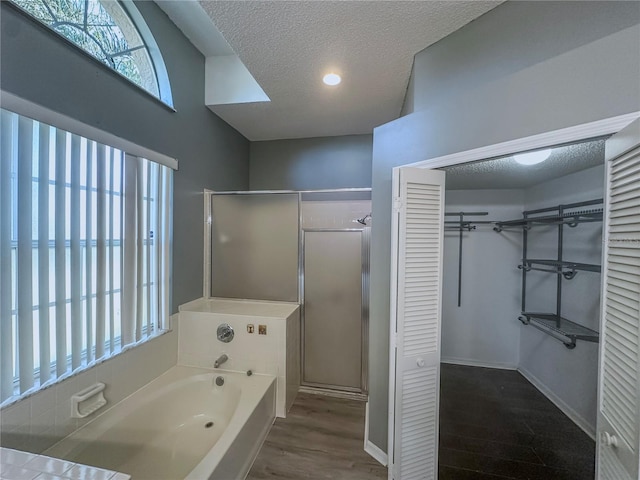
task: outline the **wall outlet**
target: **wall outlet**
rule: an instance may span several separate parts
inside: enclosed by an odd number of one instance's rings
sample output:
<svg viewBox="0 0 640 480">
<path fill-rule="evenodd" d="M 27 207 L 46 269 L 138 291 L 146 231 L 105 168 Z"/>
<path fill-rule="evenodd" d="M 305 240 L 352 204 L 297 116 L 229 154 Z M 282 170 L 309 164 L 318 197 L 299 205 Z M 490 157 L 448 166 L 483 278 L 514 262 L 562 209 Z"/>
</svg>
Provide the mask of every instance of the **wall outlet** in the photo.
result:
<svg viewBox="0 0 640 480">
<path fill-rule="evenodd" d="M 259 325 L 258 330 L 259 335 L 267 335 L 267 326 L 265 325 Z"/>
<path fill-rule="evenodd" d="M 252 334 L 254 333 L 254 325 L 252 324 L 248 324 L 247 327 L 247 333 Z"/>
</svg>

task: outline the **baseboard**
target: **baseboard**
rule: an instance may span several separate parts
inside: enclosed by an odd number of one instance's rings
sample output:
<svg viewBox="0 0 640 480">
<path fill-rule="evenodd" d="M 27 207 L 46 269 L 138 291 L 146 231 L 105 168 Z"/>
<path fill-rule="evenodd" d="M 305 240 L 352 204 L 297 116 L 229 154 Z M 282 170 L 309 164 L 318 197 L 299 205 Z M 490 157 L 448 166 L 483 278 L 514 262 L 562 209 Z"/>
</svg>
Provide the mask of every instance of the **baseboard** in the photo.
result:
<svg viewBox="0 0 640 480">
<path fill-rule="evenodd" d="M 451 364 L 458 365 L 479 367 L 500 369 L 511 370 L 517 370 L 518 366 L 514 364 L 495 362 L 485 362 L 467 359 L 458 358 L 452 357 L 441 357 L 441 363 Z"/>
<path fill-rule="evenodd" d="M 386 467 L 388 462 L 388 458 L 386 453 L 384 452 L 378 447 L 369 441 L 365 439 L 365 446 L 364 450 L 368 454 L 382 465 Z"/>
<path fill-rule="evenodd" d="M 362 393 L 341 391 L 331 389 L 327 389 L 315 387 L 305 386 L 303 385 L 298 388 L 298 393 L 305 393 L 317 395 L 323 395 L 338 398 L 360 401 L 366 401 L 368 397 L 367 395 Z"/>
<path fill-rule="evenodd" d="M 388 463 L 388 458 L 387 454 L 378 447 L 369 441 L 369 405 L 368 400 L 365 406 L 365 408 L 364 451 L 367 453 L 382 465 L 386 467 Z"/>
<path fill-rule="evenodd" d="M 596 431 L 595 427 L 582 417 L 559 397 L 549 389 L 546 385 L 530 372 L 519 366 L 517 370 L 567 416 L 594 441 L 596 440 Z"/>
</svg>

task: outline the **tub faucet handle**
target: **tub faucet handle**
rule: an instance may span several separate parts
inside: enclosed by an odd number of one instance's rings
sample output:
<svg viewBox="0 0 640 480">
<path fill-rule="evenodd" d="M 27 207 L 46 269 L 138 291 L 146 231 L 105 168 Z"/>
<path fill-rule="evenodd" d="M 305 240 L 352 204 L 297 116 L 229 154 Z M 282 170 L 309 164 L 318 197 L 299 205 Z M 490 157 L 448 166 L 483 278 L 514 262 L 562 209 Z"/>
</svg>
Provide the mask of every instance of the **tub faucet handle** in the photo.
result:
<svg viewBox="0 0 640 480">
<path fill-rule="evenodd" d="M 234 337 L 234 331 L 232 327 L 227 323 L 223 323 L 218 326 L 217 331 L 217 339 L 224 343 L 228 343 L 232 341 Z"/>
</svg>

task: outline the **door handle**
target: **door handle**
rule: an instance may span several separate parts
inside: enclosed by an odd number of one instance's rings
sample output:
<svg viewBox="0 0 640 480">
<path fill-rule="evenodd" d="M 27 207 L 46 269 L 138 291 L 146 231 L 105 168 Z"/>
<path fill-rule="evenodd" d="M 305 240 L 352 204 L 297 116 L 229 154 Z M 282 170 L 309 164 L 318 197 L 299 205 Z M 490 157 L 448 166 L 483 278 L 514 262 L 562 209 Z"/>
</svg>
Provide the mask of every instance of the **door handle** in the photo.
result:
<svg viewBox="0 0 640 480">
<path fill-rule="evenodd" d="M 417 366 L 421 368 L 425 366 L 425 362 L 423 358 L 419 357 L 416 361 Z"/>
<path fill-rule="evenodd" d="M 611 434 L 607 432 L 603 432 L 601 435 L 601 441 L 607 446 L 616 448 L 619 444 L 617 436 L 613 434 Z"/>
</svg>

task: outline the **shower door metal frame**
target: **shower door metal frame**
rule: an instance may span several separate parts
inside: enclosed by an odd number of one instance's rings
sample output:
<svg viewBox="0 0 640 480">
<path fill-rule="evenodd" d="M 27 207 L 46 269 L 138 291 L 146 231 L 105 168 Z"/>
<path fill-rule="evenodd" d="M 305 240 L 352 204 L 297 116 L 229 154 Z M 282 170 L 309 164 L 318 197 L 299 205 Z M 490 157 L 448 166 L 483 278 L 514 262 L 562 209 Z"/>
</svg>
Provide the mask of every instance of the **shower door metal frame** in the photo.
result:
<svg viewBox="0 0 640 480">
<path fill-rule="evenodd" d="M 204 204 L 203 213 L 204 238 L 203 267 L 203 298 L 208 299 L 213 298 L 212 285 L 212 276 L 213 272 L 212 261 L 212 229 L 213 225 L 212 220 L 212 200 L 214 196 L 227 195 L 248 195 L 271 194 L 298 194 L 299 225 L 298 232 L 299 257 L 298 266 L 298 302 L 302 311 L 303 305 L 302 293 L 303 281 L 302 225 L 302 195 L 309 193 L 372 193 L 372 188 L 317 189 L 303 190 L 253 190 L 231 191 L 216 191 L 204 188 L 203 193 L 203 200 Z M 369 307 L 367 298 L 367 313 Z M 369 276 L 367 274 L 367 286 Z M 367 272 L 369 267 L 367 261 Z"/>
<path fill-rule="evenodd" d="M 358 394 L 368 394 L 368 358 L 369 312 L 370 262 L 370 227 L 360 228 L 300 228 L 300 289 L 301 335 L 301 357 L 300 380 L 301 386 L 323 389 L 327 389 Z M 324 384 L 304 381 L 305 353 L 305 287 L 304 283 L 305 277 L 305 232 L 361 232 L 361 238 L 361 365 L 361 388 L 348 387 L 339 385 Z"/>
</svg>

